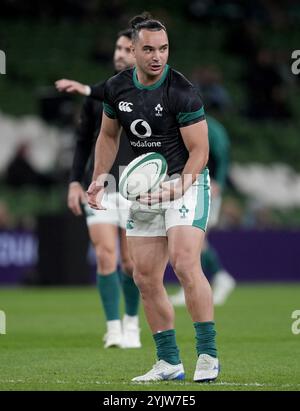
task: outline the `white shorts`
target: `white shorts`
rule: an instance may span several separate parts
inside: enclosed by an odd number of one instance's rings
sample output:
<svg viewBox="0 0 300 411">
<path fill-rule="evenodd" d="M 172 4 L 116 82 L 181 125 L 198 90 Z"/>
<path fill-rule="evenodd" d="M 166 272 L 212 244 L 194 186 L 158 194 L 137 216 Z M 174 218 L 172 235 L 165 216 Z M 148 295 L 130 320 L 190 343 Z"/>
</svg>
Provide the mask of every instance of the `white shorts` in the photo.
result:
<svg viewBox="0 0 300 411">
<path fill-rule="evenodd" d="M 107 210 L 96 210 L 91 208 L 88 204 L 84 204 L 84 210 L 86 217 L 87 225 L 100 224 L 110 224 L 118 226 L 125 229 L 126 227 L 131 202 L 127 200 L 123 197 L 117 192 L 111 193 L 106 193 L 103 198 L 103 205 Z"/>
<path fill-rule="evenodd" d="M 126 232 L 127 236 L 136 236 L 149 237 L 166 236 L 169 228 L 176 226 L 192 226 L 197 227 L 205 231 L 207 226 L 210 204 L 210 193 L 209 172 L 207 167 L 198 178 L 182 197 L 174 201 L 169 202 L 167 206 L 161 205 L 160 207 L 150 208 L 143 206 L 137 202 L 133 202 L 130 208 L 129 217 L 127 223 Z"/>
</svg>

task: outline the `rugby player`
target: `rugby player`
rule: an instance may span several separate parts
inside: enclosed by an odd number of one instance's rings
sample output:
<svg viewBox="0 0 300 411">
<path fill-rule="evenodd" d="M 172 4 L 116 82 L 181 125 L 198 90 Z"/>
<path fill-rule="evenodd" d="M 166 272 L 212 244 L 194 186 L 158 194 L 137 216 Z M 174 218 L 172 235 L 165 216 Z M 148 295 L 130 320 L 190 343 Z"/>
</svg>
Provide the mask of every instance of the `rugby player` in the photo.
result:
<svg viewBox="0 0 300 411">
<path fill-rule="evenodd" d="M 92 86 L 88 86 L 72 80 L 64 79 L 56 81 L 56 86 L 59 91 L 82 94 L 87 96 L 82 107 L 80 123 L 77 132 L 77 139 L 68 193 L 68 206 L 76 216 L 82 214 L 81 205 L 82 203 L 86 218 L 90 238 L 95 250 L 97 262 L 97 286 L 106 317 L 107 331 L 104 337 L 104 347 L 141 348 L 138 318 L 139 292 L 132 278 L 132 264 L 128 251 L 125 229 L 128 214 L 129 204 L 117 191 L 117 187 L 119 175 L 119 166 L 125 166 L 134 158 L 132 150 L 127 139 L 123 138 L 119 153 L 111 169 L 111 174 L 114 178 L 109 187 L 106 201 L 107 211 L 92 210 L 87 204 L 85 191 L 82 184 L 86 181 L 90 181 L 92 175 L 95 143 L 100 130 L 102 114 L 102 105 L 105 82 Z M 115 47 L 114 58 L 114 64 L 116 72 L 131 67 L 136 63 L 131 50 L 132 43 L 131 36 L 133 32 L 129 29 L 119 32 Z M 120 292 L 122 285 L 125 301 L 125 313 L 122 323 L 119 308 Z M 120 234 L 121 273 L 118 270 L 117 241 Z M 86 167 L 89 169 L 84 177 Z"/>
<path fill-rule="evenodd" d="M 133 276 L 141 294 L 147 320 L 153 335 L 158 360 L 150 371 L 143 375 L 133 378 L 133 381 L 151 381 L 183 379 L 185 375 L 176 340 L 174 325 L 174 311 L 163 284 L 164 270 L 169 259 L 185 292 L 187 307 L 195 327 L 197 358 L 194 381 L 201 382 L 215 380 L 220 372 L 215 338 L 216 334 L 213 313 L 213 305 L 211 288 L 201 269 L 199 255 L 203 245 L 209 210 L 210 195 L 209 174 L 206 164 L 208 160 L 208 136 L 203 104 L 195 87 L 181 74 L 168 66 L 169 45 L 166 27 L 160 22 L 143 15 L 132 19 L 133 37 L 133 51 L 136 58 L 136 67 L 122 72 L 108 80 L 105 86 L 103 118 L 100 133 L 96 144 L 93 180 L 87 192 L 90 206 L 102 210 L 106 177 L 117 154 L 120 141 L 120 134 L 123 127 L 136 156 L 153 151 L 161 153 L 167 159 L 170 181 L 163 183 L 159 191 L 140 196 L 139 202 L 141 209 L 131 206 L 129 222 L 126 233 L 134 267 Z M 151 219 L 143 217 L 143 209 L 149 205 L 154 206 L 158 203 L 162 205 L 151 213 Z M 130 111 L 122 111 L 125 101 L 130 107 Z M 169 205 L 163 209 L 163 204 Z"/>
</svg>

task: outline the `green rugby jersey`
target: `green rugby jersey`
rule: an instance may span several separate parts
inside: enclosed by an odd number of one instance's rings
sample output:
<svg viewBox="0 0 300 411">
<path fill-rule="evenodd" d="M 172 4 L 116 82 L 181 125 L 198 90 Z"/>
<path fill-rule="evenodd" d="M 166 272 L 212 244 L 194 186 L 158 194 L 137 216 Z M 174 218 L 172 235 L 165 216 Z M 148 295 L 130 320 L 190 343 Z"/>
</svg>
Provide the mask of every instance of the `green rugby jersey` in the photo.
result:
<svg viewBox="0 0 300 411">
<path fill-rule="evenodd" d="M 166 158 L 168 165 L 168 175 L 181 173 L 188 159 L 188 151 L 185 146 L 180 132 L 180 128 L 205 120 L 204 109 L 202 101 L 198 91 L 183 75 L 166 65 L 162 77 L 153 85 L 145 86 L 138 81 L 136 69 L 126 70 L 109 79 L 106 83 L 104 93 L 104 112 L 111 119 L 118 119 L 123 128 L 136 156 L 150 152 L 158 152 Z"/>
</svg>

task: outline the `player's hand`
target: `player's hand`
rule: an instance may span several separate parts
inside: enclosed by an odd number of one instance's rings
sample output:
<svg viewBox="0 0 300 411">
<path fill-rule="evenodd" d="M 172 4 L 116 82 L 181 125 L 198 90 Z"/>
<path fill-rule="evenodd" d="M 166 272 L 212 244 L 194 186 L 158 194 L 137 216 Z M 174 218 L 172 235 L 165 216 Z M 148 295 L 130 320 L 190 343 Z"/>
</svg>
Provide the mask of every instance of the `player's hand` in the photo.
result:
<svg viewBox="0 0 300 411">
<path fill-rule="evenodd" d="M 75 93 L 83 95 L 88 95 L 87 91 L 89 87 L 79 82 L 67 79 L 61 79 L 57 81 L 56 80 L 55 85 L 56 89 L 60 92 Z"/>
<path fill-rule="evenodd" d="M 104 195 L 105 189 L 103 185 L 101 185 L 96 181 L 92 181 L 87 191 L 87 197 L 88 203 L 91 208 L 100 210 L 104 210 L 106 209 L 102 204 L 102 200 Z"/>
<path fill-rule="evenodd" d="M 81 204 L 86 202 L 86 195 L 80 183 L 78 182 L 72 182 L 69 184 L 68 197 L 68 206 L 71 211 L 77 216 L 82 215 Z"/>
<path fill-rule="evenodd" d="M 176 181 L 172 182 L 173 181 L 167 181 L 169 182 L 164 182 L 160 184 L 160 189 L 154 192 L 150 193 L 141 194 L 138 200 L 141 204 L 150 206 L 156 204 L 166 202 L 173 201 L 183 196 L 184 193 L 181 185 L 178 185 Z"/>
</svg>

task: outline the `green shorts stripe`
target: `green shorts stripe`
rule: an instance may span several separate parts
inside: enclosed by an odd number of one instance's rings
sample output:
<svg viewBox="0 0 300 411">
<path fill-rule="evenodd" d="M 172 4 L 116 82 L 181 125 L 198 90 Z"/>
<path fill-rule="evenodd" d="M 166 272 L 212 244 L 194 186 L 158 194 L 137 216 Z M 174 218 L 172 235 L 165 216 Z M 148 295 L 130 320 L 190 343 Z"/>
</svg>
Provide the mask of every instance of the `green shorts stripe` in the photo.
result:
<svg viewBox="0 0 300 411">
<path fill-rule="evenodd" d="M 197 198 L 195 212 L 195 216 L 192 225 L 205 231 L 207 226 L 209 216 L 210 202 L 210 183 L 209 172 L 208 168 L 205 168 L 202 174 L 198 177 L 198 181 L 199 185 L 197 187 Z"/>
</svg>

